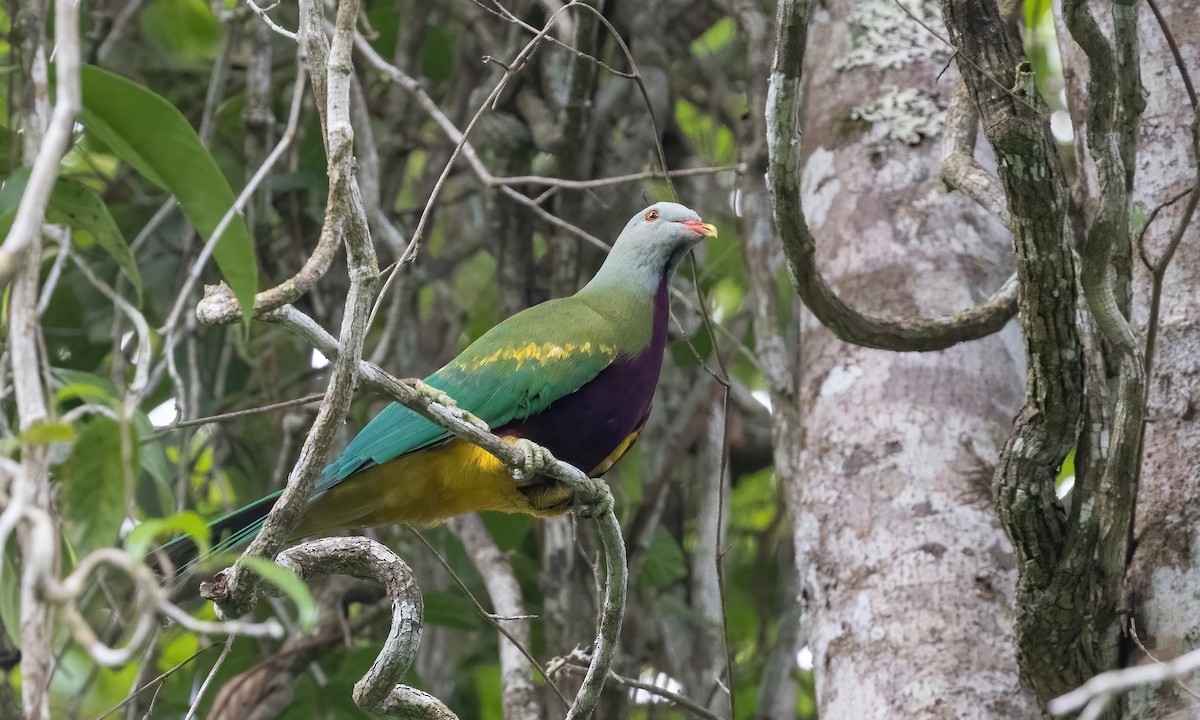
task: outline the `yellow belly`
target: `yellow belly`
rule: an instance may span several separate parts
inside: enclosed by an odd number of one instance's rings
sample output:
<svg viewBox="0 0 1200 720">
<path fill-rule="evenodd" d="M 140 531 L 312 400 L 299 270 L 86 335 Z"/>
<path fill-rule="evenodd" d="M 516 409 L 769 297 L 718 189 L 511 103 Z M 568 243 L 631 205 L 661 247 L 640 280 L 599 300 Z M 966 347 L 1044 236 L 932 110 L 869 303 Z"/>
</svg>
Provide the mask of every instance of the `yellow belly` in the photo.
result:
<svg viewBox="0 0 1200 720">
<path fill-rule="evenodd" d="M 420 526 L 436 525 L 453 516 L 473 511 L 497 511 L 547 517 L 560 516 L 570 509 L 571 491 L 562 484 L 552 480 L 519 487 L 502 463 L 484 449 L 456 438 L 437 446 L 407 454 L 389 462 L 360 471 L 333 487 L 307 508 L 295 537 L 303 537 L 336 527 L 361 528 L 390 524 L 409 523 Z M 639 434 L 640 429 L 629 435 L 591 474 L 594 478 L 602 475 L 628 450 Z"/>
<path fill-rule="evenodd" d="M 395 523 L 410 523 L 422 526 L 435 525 L 452 516 L 468 512 L 488 510 L 546 516 L 562 514 L 567 508 L 550 507 L 569 500 L 570 492 L 560 487 L 559 498 L 536 497 L 534 507 L 499 460 L 483 449 L 457 438 L 438 446 L 407 454 L 390 462 L 363 470 L 330 489 L 307 509 L 296 535 L 303 536 L 334 527 L 360 528 Z"/>
</svg>

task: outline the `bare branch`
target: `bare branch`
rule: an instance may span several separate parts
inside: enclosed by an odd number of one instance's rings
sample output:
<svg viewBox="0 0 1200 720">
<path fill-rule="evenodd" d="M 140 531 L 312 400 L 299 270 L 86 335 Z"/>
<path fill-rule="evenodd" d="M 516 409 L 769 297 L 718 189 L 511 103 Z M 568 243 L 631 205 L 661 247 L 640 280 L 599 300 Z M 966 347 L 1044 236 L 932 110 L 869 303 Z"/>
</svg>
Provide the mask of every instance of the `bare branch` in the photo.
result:
<svg viewBox="0 0 1200 720">
<path fill-rule="evenodd" d="M 220 668 L 228 656 L 231 650 L 235 636 L 230 635 L 227 639 L 220 654 L 218 656 L 208 674 L 198 690 L 196 692 L 191 705 L 189 708 L 184 720 L 192 720 L 195 718 L 199 705 L 205 694 Z"/>
<path fill-rule="evenodd" d="M 1131 191 L 1139 119 L 1144 106 L 1140 76 L 1136 6 L 1130 2 L 1115 2 L 1112 9 L 1114 43 L 1108 41 L 1084 1 L 1066 0 L 1062 13 L 1070 33 L 1087 55 L 1089 67 L 1086 145 L 1099 177 L 1098 206 L 1081 252 L 1080 288 L 1103 344 L 1091 341 L 1096 350 L 1085 352 L 1085 435 L 1080 439 L 1073 503 L 1090 509 L 1077 515 L 1078 524 L 1068 536 L 1061 554 L 1075 581 L 1086 588 L 1081 592 L 1076 588 L 1071 595 L 1088 601 L 1090 620 L 1080 641 L 1087 662 L 1062 679 L 1080 681 L 1094 672 L 1116 666 L 1120 662 L 1119 643 L 1125 571 L 1129 553 L 1140 466 L 1142 433 L 1146 399 L 1142 348 L 1129 321 L 1132 276 Z M 1051 684 L 1043 682 L 1034 684 L 1043 699 L 1076 683 Z"/>
<path fill-rule="evenodd" d="M 40 232 L 47 206 L 57 178 L 59 163 L 69 147 L 76 118 L 82 106 L 80 72 L 80 48 L 78 4 L 69 0 L 55 0 L 55 48 L 56 100 L 50 121 L 33 164 L 27 184 L 8 234 L 0 248 L 0 285 L 7 283 L 18 271 L 22 255 Z"/>
<path fill-rule="evenodd" d="M 1064 715 L 1084 710 L 1080 717 L 1098 717 L 1109 701 L 1119 695 L 1141 686 L 1154 685 L 1170 680 L 1180 678 L 1200 669 L 1200 650 L 1194 650 L 1169 661 L 1142 665 L 1104 672 L 1095 676 L 1079 687 L 1050 701 L 1046 710 L 1053 715 Z"/>
<path fill-rule="evenodd" d="M 965 80 L 961 75 L 956 82 L 947 110 L 944 130 L 942 179 L 951 187 L 959 190 L 972 199 L 1007 227 L 1011 227 L 1009 214 L 1005 204 L 1005 196 L 998 179 L 983 168 L 975 158 L 974 153 L 978 128 L 978 115 L 972 103 Z"/>
<path fill-rule="evenodd" d="M 353 696 L 356 703 L 365 711 L 422 720 L 456 720 L 456 716 L 435 697 L 399 683 L 415 658 L 422 631 L 423 601 L 411 570 L 398 556 L 382 544 L 364 537 L 338 537 L 310 541 L 289 549 L 280 554 L 276 562 L 306 581 L 332 574 L 341 574 L 382 583 L 392 604 L 392 619 L 389 635 L 370 669 L 355 685 Z"/>
<path fill-rule="evenodd" d="M 993 487 L 997 513 L 1016 550 L 1018 571 L 1016 635 L 1021 672 L 1042 699 L 1090 674 L 1085 661 L 1095 639 L 1087 619 L 1073 609 L 1090 603 L 1092 584 L 1087 569 L 1089 558 L 1079 554 L 1063 557 L 1068 523 L 1054 492 L 1054 481 L 1061 463 L 1075 445 L 1082 409 L 1083 386 L 1082 349 L 1076 319 L 1078 310 L 1077 265 L 1069 232 L 1067 183 L 1030 64 L 1021 60 L 1020 49 L 993 2 L 982 0 L 943 0 L 942 9 L 972 101 L 979 109 L 981 124 L 996 155 L 999 175 L 1007 196 L 1020 282 L 1020 317 L 1027 361 L 1027 398 L 998 461 Z M 996 86 L 1011 84 L 1012 89 L 997 93 Z"/>
<path fill-rule="evenodd" d="M 643 691 L 662 698 L 698 717 L 707 720 L 721 720 L 721 717 L 687 697 L 657 685 L 622 676 L 610 671 L 609 678 L 619 684 L 629 688 Z M 568 657 L 562 658 L 557 658 L 551 662 L 551 672 L 561 671 L 576 672 L 581 672 L 587 667 L 586 663 L 587 659 L 586 655 L 577 651 Z"/>
</svg>

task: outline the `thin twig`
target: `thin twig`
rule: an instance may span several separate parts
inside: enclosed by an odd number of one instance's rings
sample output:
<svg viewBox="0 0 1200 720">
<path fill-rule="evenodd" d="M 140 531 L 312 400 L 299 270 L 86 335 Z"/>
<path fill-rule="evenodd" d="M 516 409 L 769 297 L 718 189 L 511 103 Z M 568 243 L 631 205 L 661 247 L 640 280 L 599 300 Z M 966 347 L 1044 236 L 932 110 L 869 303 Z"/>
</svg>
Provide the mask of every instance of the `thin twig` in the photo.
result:
<svg viewBox="0 0 1200 720">
<path fill-rule="evenodd" d="M 510 631 L 501 624 L 495 616 L 486 610 L 449 563 L 442 555 L 417 528 L 409 526 L 410 531 L 420 540 L 439 562 L 464 594 L 470 599 L 482 617 L 513 644 L 546 681 L 562 703 L 564 708 L 570 708 L 571 703 L 553 681 L 544 667 L 524 644 L 512 635 Z"/>
<path fill-rule="evenodd" d="M 221 666 L 229 655 L 234 641 L 234 635 L 229 635 L 222 650 L 196 694 L 184 719 L 185 720 L 194 720 L 200 703 L 209 686 L 212 682 Z"/>
<path fill-rule="evenodd" d="M 96 717 L 95 720 L 101 720 L 115 713 L 132 702 L 147 689 L 152 686 L 161 687 L 161 683 L 169 677 L 190 663 L 202 654 L 217 646 L 218 642 L 212 642 L 197 650 L 191 655 L 135 690 L 121 702 Z"/>
<path fill-rule="evenodd" d="M 674 704 L 680 708 L 698 717 L 708 720 L 723 720 L 718 715 L 685 696 L 658 685 L 623 676 L 610 670 L 608 678 L 619 684 L 634 689 L 643 691 L 662 698 Z M 569 657 L 558 667 L 564 670 L 577 673 L 582 672 L 587 666 L 578 664 L 579 660 L 575 657 Z"/>
<path fill-rule="evenodd" d="M 267 8 L 263 8 L 258 5 L 252 0 L 246 0 L 246 5 L 274 32 L 294 42 L 298 40 L 298 34 L 284 28 L 271 19 L 267 13 L 272 9 L 278 5 L 278 2 Z"/>
<path fill-rule="evenodd" d="M 191 420 L 176 422 L 161 429 L 151 440 L 156 440 L 169 433 L 182 428 L 217 423 L 295 406 L 311 404 L 320 400 L 324 397 L 324 393 L 316 393 L 302 397 L 257 407 L 228 412 L 216 415 Z"/>
</svg>

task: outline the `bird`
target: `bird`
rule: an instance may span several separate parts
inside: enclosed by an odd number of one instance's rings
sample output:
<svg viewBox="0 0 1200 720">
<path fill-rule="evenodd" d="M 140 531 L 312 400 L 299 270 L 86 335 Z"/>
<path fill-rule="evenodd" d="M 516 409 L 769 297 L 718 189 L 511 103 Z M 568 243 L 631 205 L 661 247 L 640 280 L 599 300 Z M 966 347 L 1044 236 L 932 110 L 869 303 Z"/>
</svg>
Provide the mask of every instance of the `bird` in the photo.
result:
<svg viewBox="0 0 1200 720">
<path fill-rule="evenodd" d="M 507 443 L 531 442 L 593 477 L 601 477 L 629 450 L 645 426 L 661 371 L 668 332 L 670 282 L 681 259 L 705 237 L 717 237 L 717 229 L 682 204 L 659 201 L 630 218 L 594 277 L 575 294 L 534 305 L 498 323 L 424 381 L 484 422 Z M 455 515 L 476 511 L 521 513 L 541 518 L 560 516 L 572 508 L 572 491 L 560 481 L 540 475 L 519 484 L 501 460 L 394 401 L 373 418 L 321 472 L 295 532 L 296 540 L 335 528 L 360 529 L 388 524 L 436 525 Z M 258 532 L 282 490 L 208 523 L 215 552 L 228 551 L 249 541 Z M 176 541 L 166 547 L 177 568 L 196 554 Z"/>
</svg>

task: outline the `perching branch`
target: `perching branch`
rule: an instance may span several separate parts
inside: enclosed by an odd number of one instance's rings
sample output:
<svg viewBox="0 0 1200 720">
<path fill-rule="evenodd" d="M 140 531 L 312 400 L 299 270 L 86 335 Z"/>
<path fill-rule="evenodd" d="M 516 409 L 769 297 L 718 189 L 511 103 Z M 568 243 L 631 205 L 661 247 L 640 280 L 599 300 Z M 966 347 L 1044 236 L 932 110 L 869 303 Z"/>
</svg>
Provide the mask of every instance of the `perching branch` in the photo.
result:
<svg viewBox="0 0 1200 720">
<path fill-rule="evenodd" d="M 802 72 L 806 46 L 806 35 L 811 6 L 809 0 L 780 0 L 776 20 L 776 53 L 771 72 L 766 115 L 769 155 L 768 178 L 776 227 L 782 239 L 788 271 L 794 288 L 806 305 L 820 321 L 842 340 L 868 347 L 900 351 L 933 351 L 989 335 L 1001 329 L 1017 310 L 1014 288 L 1008 283 L 981 305 L 955 314 L 932 319 L 908 320 L 884 319 L 863 314 L 846 305 L 825 282 L 816 263 L 816 241 L 808 228 L 800 199 L 799 173 L 801 152 L 798 121 L 801 102 Z"/>
<path fill-rule="evenodd" d="M 351 288 L 344 317 L 340 343 L 289 305 L 265 316 L 290 321 L 313 336 L 309 341 L 334 362 L 329 389 L 284 493 L 246 553 L 274 557 L 297 522 L 326 455 L 336 427 L 348 408 L 355 372 L 361 373 L 364 382 L 384 384 L 389 394 L 430 419 L 492 452 L 512 469 L 523 473 L 531 471 L 564 481 L 575 490 L 577 511 L 586 516 L 598 516 L 608 561 L 605 605 L 592 666 L 568 718 L 585 717 L 594 708 L 618 639 L 625 602 L 626 574 L 623 542 L 607 487 L 545 453 L 535 453 L 536 467 L 530 468 L 530 458 L 522 451 L 465 420 L 441 402 L 446 398 L 413 388 L 360 361 L 370 287 L 367 281 L 374 278 L 374 258 L 351 166 L 352 133 L 349 117 L 349 51 L 358 4 L 350 0 L 340 3 L 334 39 L 329 55 L 328 151 L 331 182 L 326 220 L 344 232 L 351 266 Z M 238 616 L 250 609 L 256 596 L 254 576 L 236 566 L 223 574 L 218 586 L 218 608 L 223 616 Z M 319 5 L 313 2 L 305 17 L 314 48 L 322 42 L 318 28 Z M 221 291 L 211 287 L 210 298 Z"/>
</svg>

